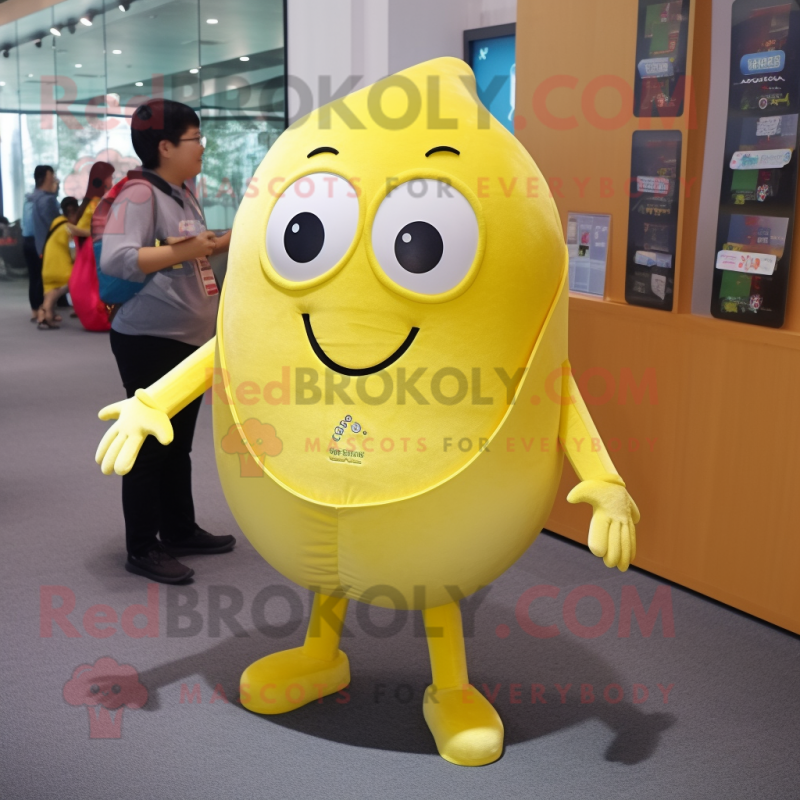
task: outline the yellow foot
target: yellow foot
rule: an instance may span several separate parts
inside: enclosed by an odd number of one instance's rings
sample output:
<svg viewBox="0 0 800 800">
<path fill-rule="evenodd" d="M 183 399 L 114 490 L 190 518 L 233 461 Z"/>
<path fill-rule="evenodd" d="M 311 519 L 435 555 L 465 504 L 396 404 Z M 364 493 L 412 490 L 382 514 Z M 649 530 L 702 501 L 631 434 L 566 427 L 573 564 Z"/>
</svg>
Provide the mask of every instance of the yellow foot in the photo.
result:
<svg viewBox="0 0 800 800">
<path fill-rule="evenodd" d="M 341 690 L 350 683 L 349 661 L 345 653 L 340 650 L 334 661 L 323 661 L 306 656 L 301 647 L 275 653 L 260 659 L 246 668 L 240 679 L 240 693 L 242 705 L 249 710 L 261 714 L 277 714 L 287 712 Z"/>
<path fill-rule="evenodd" d="M 449 762 L 463 766 L 480 766 L 494 762 L 502 755 L 504 729 L 499 715 L 485 697 L 472 686 L 454 688 L 437 691 L 433 685 L 427 688 L 424 696 L 423 711 L 425 720 L 434 738 L 440 755 Z"/>
</svg>

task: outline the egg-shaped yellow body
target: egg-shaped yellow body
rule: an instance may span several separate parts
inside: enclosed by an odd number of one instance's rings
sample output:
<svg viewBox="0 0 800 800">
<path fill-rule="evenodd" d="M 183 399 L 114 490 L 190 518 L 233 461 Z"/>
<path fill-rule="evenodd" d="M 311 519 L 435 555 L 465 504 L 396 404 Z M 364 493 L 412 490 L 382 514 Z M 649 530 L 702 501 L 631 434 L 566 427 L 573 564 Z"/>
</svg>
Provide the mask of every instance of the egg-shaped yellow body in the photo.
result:
<svg viewBox="0 0 800 800">
<path fill-rule="evenodd" d="M 265 157 L 236 216 L 218 324 L 216 373 L 212 390 L 217 461 L 223 489 L 240 527 L 262 556 L 278 570 L 302 586 L 386 606 L 433 607 L 467 595 L 496 578 L 528 548 L 549 515 L 563 464 L 558 439 L 561 415 L 562 367 L 567 357 L 566 250 L 556 209 L 542 176 L 526 151 L 477 101 L 472 73 L 462 61 L 446 58 L 420 64 L 315 112 L 287 129 Z"/>
</svg>

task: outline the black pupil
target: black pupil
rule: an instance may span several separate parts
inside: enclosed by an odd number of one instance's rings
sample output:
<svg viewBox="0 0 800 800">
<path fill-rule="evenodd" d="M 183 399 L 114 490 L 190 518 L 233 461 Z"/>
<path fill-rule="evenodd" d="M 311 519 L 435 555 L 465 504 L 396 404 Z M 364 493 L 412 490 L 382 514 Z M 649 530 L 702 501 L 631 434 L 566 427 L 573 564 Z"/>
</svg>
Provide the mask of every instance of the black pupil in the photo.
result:
<svg viewBox="0 0 800 800">
<path fill-rule="evenodd" d="M 308 212 L 303 212 L 294 216 L 287 225 L 284 235 L 284 246 L 287 253 L 292 260 L 299 263 L 308 263 L 318 256 L 324 246 L 325 234 L 324 227 L 321 221 L 315 214 Z"/>
<path fill-rule="evenodd" d="M 401 266 L 409 272 L 416 274 L 422 274 L 430 271 L 435 268 L 442 258 L 444 246 L 442 238 L 438 230 L 432 225 L 423 221 L 414 221 L 403 227 L 397 235 L 395 242 L 395 255 Z"/>
</svg>

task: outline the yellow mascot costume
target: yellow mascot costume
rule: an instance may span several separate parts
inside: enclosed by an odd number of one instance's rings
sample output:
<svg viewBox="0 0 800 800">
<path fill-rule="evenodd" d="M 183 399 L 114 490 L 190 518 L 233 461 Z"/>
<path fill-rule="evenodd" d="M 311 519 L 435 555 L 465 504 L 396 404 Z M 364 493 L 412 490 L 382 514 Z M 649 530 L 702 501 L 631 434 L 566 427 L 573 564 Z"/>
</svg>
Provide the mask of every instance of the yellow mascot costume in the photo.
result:
<svg viewBox="0 0 800 800">
<path fill-rule="evenodd" d="M 503 752 L 503 725 L 493 706 L 469 684 L 459 600 L 499 577 L 529 547 L 547 520 L 560 479 L 564 452 L 581 481 L 567 499 L 593 505 L 588 545 L 607 565 L 624 571 L 634 557 L 638 511 L 608 456 L 571 375 L 567 351 L 567 255 L 557 209 L 531 156 L 479 103 L 471 70 L 456 58 L 441 58 L 415 66 L 315 111 L 290 127 L 267 153 L 236 216 L 215 338 L 157 383 L 100 412 L 101 419 L 117 419 L 97 450 L 104 474 L 128 472 L 146 435 L 171 441 L 170 417 L 211 386 L 217 462 L 224 493 L 242 530 L 261 555 L 283 575 L 316 593 L 304 646 L 265 656 L 245 669 L 241 681 L 243 705 L 256 713 L 279 714 L 343 688 L 350 681 L 348 656 L 338 648 L 348 600 L 422 611 L 433 671 L 422 709 L 440 754 L 455 765 L 493 763 Z"/>
</svg>

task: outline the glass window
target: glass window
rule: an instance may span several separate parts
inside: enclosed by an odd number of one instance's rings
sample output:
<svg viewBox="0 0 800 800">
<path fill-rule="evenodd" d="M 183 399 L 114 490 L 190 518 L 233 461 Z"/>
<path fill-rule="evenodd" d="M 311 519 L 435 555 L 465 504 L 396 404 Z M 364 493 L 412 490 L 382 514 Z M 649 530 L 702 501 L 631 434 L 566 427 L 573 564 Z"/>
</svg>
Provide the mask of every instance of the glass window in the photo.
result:
<svg viewBox="0 0 800 800">
<path fill-rule="evenodd" d="M 260 161 L 285 126 L 285 48 L 283 26 L 283 3 L 279 0 L 242 0 L 221 11 L 217 0 L 200 0 L 200 50 L 201 124 L 208 141 L 204 159 L 204 171 L 198 188 L 203 204 L 208 226 L 215 229 L 229 228 L 239 204 Z M 261 24 L 253 26 L 253 19 L 259 19 Z"/>
<path fill-rule="evenodd" d="M 100 159 L 114 164 L 116 181 L 139 164 L 130 139 L 130 116 L 136 107 L 154 96 L 186 103 L 199 112 L 203 134 L 208 137 L 204 170 L 197 187 L 205 207 L 209 228 L 228 228 L 256 168 L 285 125 L 285 61 L 283 0 L 240 0 L 227 6 L 214 0 L 67 0 L 0 27 L 0 170 L 2 210 L 11 220 L 20 217 L 24 194 L 32 189 L 33 168 L 40 163 L 53 164 L 61 181 L 61 195 L 83 196 L 92 163 Z"/>
<path fill-rule="evenodd" d="M 103 21 L 101 16 L 95 16 L 91 0 L 68 0 L 53 7 L 55 29 L 61 32 L 61 36 L 54 36 L 57 97 L 57 140 L 58 144 L 57 173 L 61 181 L 61 195 L 82 198 L 87 188 L 89 171 L 94 161 L 103 160 L 107 146 L 107 132 L 110 122 L 107 116 L 108 97 L 106 93 L 106 86 Z M 81 23 L 81 18 L 86 19 L 91 25 Z"/>
<path fill-rule="evenodd" d="M 106 2 L 106 55 L 108 91 L 119 95 L 122 106 L 132 106 L 131 111 L 139 104 L 135 98 L 150 97 L 163 97 L 184 103 L 195 108 L 199 106 L 198 73 L 189 72 L 199 66 L 198 24 L 199 12 L 197 0 L 138 0 L 131 2 L 127 12 L 120 11 L 119 2 Z"/>
<path fill-rule="evenodd" d="M 0 111 L 5 112 L 19 110 L 19 79 L 17 39 L 17 26 L 15 22 L 0 27 Z"/>
<path fill-rule="evenodd" d="M 20 123 L 19 106 L 19 70 L 17 42 L 17 23 L 13 22 L 0 27 L 0 164 L 2 164 L 2 204 L 3 214 L 10 220 L 20 219 L 22 211 L 22 201 L 27 188 L 24 179 L 21 148 Z"/>
</svg>

